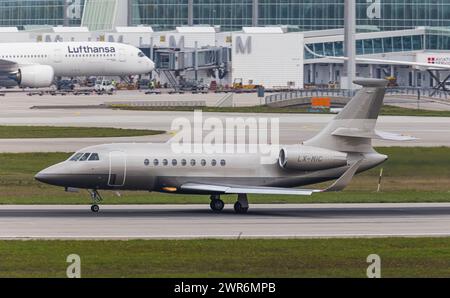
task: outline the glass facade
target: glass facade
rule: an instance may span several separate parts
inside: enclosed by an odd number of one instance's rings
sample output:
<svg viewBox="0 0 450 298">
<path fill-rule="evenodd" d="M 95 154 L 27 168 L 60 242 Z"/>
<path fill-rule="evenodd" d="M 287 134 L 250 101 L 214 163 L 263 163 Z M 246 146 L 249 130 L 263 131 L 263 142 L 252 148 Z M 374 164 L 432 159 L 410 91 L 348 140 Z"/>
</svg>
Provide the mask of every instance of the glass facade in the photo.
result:
<svg viewBox="0 0 450 298">
<path fill-rule="evenodd" d="M 0 0 L 0 26 L 6 26 L 21 27 L 29 25 L 48 25 L 53 26 L 66 24 L 67 25 L 80 25 L 83 10 L 84 0 Z"/>
<path fill-rule="evenodd" d="M 364 30 L 398 30 L 412 28 L 419 26 L 450 27 L 450 1 L 446 0 L 357 0 L 357 25 Z M 259 0 L 259 25 L 286 25 L 297 26 L 299 30 L 316 30 L 342 28 L 344 23 L 344 0 Z"/>
<path fill-rule="evenodd" d="M 357 0 L 357 13 L 358 25 L 363 26 L 371 26 L 380 30 L 395 30 L 412 28 L 419 26 L 442 27 L 450 27 L 450 1 L 446 0 L 376 0 L 380 3 L 379 8 L 367 2 L 375 2 L 375 0 Z M 375 15 L 378 9 L 379 15 Z"/>
<path fill-rule="evenodd" d="M 84 9 L 84 13 L 82 22 L 82 26 L 86 26 L 91 30 L 100 31 L 104 31 L 113 30 L 115 25 L 114 22 L 117 8 L 119 5 L 121 0 L 102 0 L 101 2 L 97 1 L 90 1 L 86 2 Z"/>
<path fill-rule="evenodd" d="M 188 0 L 134 0 L 132 3 L 132 18 L 131 23 L 134 25 L 150 25 L 156 30 L 173 29 L 178 26 L 188 25 Z"/>
<path fill-rule="evenodd" d="M 190 25 L 220 25 L 224 31 L 238 30 L 245 26 L 251 26 L 254 22 L 261 26 L 282 25 L 288 25 L 294 30 L 317 30 L 342 28 L 344 21 L 344 0 L 131 0 L 129 6 L 131 18 L 128 22 L 133 25 L 151 25 L 157 30 L 173 29 L 177 26 Z M 450 0 L 357 0 L 357 24 L 360 31 L 400 30 L 421 26 L 437 28 L 450 28 Z M 84 0 L 0 0 L 0 26 L 47 25 L 80 25 L 83 11 Z M 443 36 L 449 36 L 445 30 L 435 34 L 437 40 L 430 41 L 438 47 L 447 42 Z M 89 0 L 93 2 L 98 0 Z"/>
<path fill-rule="evenodd" d="M 240 29 L 244 26 L 252 26 L 254 18 L 260 26 L 281 25 L 287 25 L 299 31 L 342 28 L 344 23 L 344 0 L 227 0 L 133 0 L 133 24 L 144 24 L 171 29 L 177 26 L 189 24 L 189 2 L 192 2 L 192 25 L 204 24 L 213 25 L 221 25 L 224 31 Z M 412 28 L 419 26 L 444 27 L 450 27 L 450 1 L 446 0 L 357 0 L 357 22 L 359 30 L 369 31 L 398 30 Z M 253 3 L 258 5 L 253 10 Z M 253 15 L 255 10 L 258 16 Z"/>
<path fill-rule="evenodd" d="M 306 0 L 302 1 L 294 0 L 259 0 L 259 5 L 258 9 L 259 13 L 259 25 L 286 25 L 297 26 L 299 30 L 319 30 L 343 27 L 344 11 L 344 0 Z"/>
<path fill-rule="evenodd" d="M 410 35 L 394 37 L 389 37 L 357 40 L 356 43 L 357 54 L 362 55 L 400 52 L 406 52 L 423 50 L 426 48 L 425 41 L 428 35 L 423 34 L 421 35 Z M 331 56 L 344 56 L 343 47 L 343 42 L 339 41 L 340 42 L 333 42 L 309 44 L 307 45 L 309 49 L 320 55 Z M 306 50 L 305 55 L 305 59 L 313 59 L 316 57 Z"/>
<path fill-rule="evenodd" d="M 426 41 L 426 45 L 427 49 L 440 50 L 450 50 L 450 28 L 428 28 L 427 30 Z"/>
<path fill-rule="evenodd" d="M 200 25 L 204 24 L 213 25 L 220 25 L 222 29 L 228 31 L 235 30 L 239 30 L 243 27 L 248 26 L 252 26 L 253 9 L 252 0 L 193 0 L 193 25 Z"/>
</svg>

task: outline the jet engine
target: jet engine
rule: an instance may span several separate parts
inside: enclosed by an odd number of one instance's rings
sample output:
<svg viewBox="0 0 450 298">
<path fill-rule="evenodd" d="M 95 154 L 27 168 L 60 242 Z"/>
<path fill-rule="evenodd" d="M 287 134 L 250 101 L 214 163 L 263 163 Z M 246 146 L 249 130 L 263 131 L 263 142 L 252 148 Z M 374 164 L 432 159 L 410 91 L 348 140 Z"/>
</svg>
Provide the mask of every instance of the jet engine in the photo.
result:
<svg viewBox="0 0 450 298">
<path fill-rule="evenodd" d="M 37 88 L 48 87 L 52 85 L 54 78 L 54 70 L 51 66 L 45 65 L 30 65 L 21 67 L 15 75 L 15 79 L 21 87 L 28 87 Z"/>
<path fill-rule="evenodd" d="M 294 170 L 311 171 L 342 167 L 348 165 L 347 157 L 346 153 L 319 148 L 299 145 L 300 146 L 288 146 L 280 150 L 279 157 L 279 166 L 284 169 Z"/>
</svg>

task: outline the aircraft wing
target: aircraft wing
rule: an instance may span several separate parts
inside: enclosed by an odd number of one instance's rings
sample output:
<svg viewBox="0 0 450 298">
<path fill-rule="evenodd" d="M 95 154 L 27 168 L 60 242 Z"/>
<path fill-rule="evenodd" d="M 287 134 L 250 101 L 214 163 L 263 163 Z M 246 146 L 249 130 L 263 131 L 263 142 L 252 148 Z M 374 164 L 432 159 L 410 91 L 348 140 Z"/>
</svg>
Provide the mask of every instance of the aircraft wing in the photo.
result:
<svg viewBox="0 0 450 298">
<path fill-rule="evenodd" d="M 0 59 L 0 73 L 6 73 L 11 72 L 17 70 L 18 66 L 19 65 L 15 62 L 3 59 Z"/>
<path fill-rule="evenodd" d="M 220 194 L 245 194 L 290 195 L 310 196 L 315 193 L 324 192 L 333 192 L 342 191 L 351 181 L 363 160 L 358 161 L 353 163 L 347 171 L 327 189 L 322 190 L 306 189 L 284 188 L 236 185 L 219 185 L 195 183 L 186 183 L 180 187 L 181 190 Z"/>
<path fill-rule="evenodd" d="M 299 195 L 308 196 L 313 194 L 314 190 L 296 189 L 281 188 L 267 187 L 247 186 L 223 185 L 199 184 L 195 183 L 188 183 L 181 186 L 181 190 L 192 191 L 198 191 L 208 193 L 233 194 L 270 194 L 293 195 Z"/>
</svg>

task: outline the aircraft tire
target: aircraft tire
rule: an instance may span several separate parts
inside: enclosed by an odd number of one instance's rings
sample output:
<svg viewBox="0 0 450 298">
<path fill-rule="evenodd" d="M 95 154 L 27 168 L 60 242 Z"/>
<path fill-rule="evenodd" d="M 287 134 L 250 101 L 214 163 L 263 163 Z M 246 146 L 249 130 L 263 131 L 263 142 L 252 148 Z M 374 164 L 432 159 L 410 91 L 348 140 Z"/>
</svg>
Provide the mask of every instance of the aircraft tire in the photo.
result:
<svg viewBox="0 0 450 298">
<path fill-rule="evenodd" d="M 92 205 L 91 207 L 91 211 L 95 213 L 98 213 L 100 209 L 98 205 Z"/>
<path fill-rule="evenodd" d="M 219 199 L 213 199 L 215 200 L 211 200 L 210 207 L 214 212 L 221 212 L 224 208 L 225 205 L 223 201 Z"/>
<path fill-rule="evenodd" d="M 242 205 L 239 201 L 234 204 L 234 209 L 237 214 L 246 214 L 248 212 L 248 208 L 246 208 L 242 207 Z"/>
</svg>

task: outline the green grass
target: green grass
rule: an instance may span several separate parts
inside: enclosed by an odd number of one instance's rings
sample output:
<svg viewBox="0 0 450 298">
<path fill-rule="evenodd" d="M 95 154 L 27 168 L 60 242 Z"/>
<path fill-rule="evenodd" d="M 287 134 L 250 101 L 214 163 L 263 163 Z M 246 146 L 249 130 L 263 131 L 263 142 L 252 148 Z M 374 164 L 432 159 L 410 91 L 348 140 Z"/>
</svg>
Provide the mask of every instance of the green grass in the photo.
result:
<svg viewBox="0 0 450 298">
<path fill-rule="evenodd" d="M 0 241 L 0 277 L 64 277 L 68 264 L 65 260 L 69 254 L 78 254 L 81 259 L 81 277 L 202 277 L 247 277 L 348 277 L 365 278 L 368 265 L 366 259 L 371 254 L 378 254 L 381 258 L 381 277 L 450 277 L 450 238 L 387 238 L 385 239 L 351 239 L 267 240 L 232 240 L 126 241 Z"/>
<path fill-rule="evenodd" d="M 253 195 L 249 196 L 251 203 L 354 203 L 365 202 L 369 203 L 388 202 L 450 202 L 450 148 L 378 148 L 379 152 L 389 155 L 390 159 L 383 165 L 384 173 L 381 193 L 376 193 L 379 172 L 379 168 L 366 172 L 356 176 L 347 190 L 340 193 L 330 193 L 316 194 L 310 197 L 298 196 L 273 196 Z M 0 154 L 0 204 L 90 204 L 88 193 L 84 191 L 77 193 L 67 193 L 61 188 L 45 185 L 34 180 L 34 175 L 39 171 L 51 165 L 66 159 L 71 154 L 65 153 L 35 153 L 33 154 Z M 102 192 L 105 198 L 104 204 L 207 204 L 209 200 L 206 196 L 175 195 L 143 192 L 123 192 L 121 197 L 117 197 L 113 192 Z M 232 204 L 235 200 L 235 196 L 224 196 L 224 201 Z"/>
<path fill-rule="evenodd" d="M 0 139 L 38 138 L 91 138 L 114 137 L 146 136 L 160 134 L 166 133 L 164 131 L 146 130 L 123 129 L 109 128 L 76 127 L 61 127 L 39 126 L 0 126 Z"/>
<path fill-rule="evenodd" d="M 390 106 L 386 105 L 382 107 L 381 115 L 388 116 L 412 116 L 433 117 L 450 117 L 450 111 L 436 111 L 420 109 L 412 109 L 399 107 L 395 106 Z"/>
<path fill-rule="evenodd" d="M 221 108 L 217 107 L 145 107 L 139 106 L 139 107 L 124 105 L 112 105 L 111 108 L 116 109 L 139 111 L 167 111 L 192 112 L 195 110 L 200 110 L 204 112 L 219 113 L 267 113 L 302 114 L 309 113 L 308 108 L 302 107 L 288 107 L 278 108 L 266 106 L 238 107 L 225 107 Z M 450 117 L 450 111 L 436 111 L 411 109 L 386 105 L 382 107 L 381 115 L 388 116 L 415 116 L 438 117 Z M 325 110 L 321 112 L 314 112 L 314 114 L 331 114 Z"/>
</svg>

